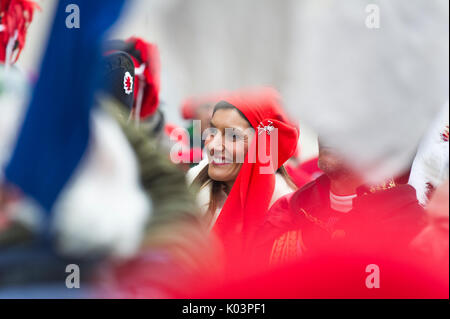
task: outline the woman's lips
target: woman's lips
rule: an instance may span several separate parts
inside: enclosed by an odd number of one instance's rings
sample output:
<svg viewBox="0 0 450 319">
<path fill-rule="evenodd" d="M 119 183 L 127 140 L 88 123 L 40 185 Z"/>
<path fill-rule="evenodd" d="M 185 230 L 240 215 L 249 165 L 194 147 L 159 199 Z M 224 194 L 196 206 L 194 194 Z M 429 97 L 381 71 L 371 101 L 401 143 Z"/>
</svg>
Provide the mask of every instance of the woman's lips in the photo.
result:
<svg viewBox="0 0 450 319">
<path fill-rule="evenodd" d="M 221 167 L 226 166 L 231 164 L 229 163 L 218 163 L 212 162 L 212 165 L 215 166 L 223 166 Z"/>
<path fill-rule="evenodd" d="M 229 161 L 225 159 L 212 159 L 211 162 L 212 165 L 217 166 L 223 166 L 232 164 L 232 161 Z"/>
</svg>

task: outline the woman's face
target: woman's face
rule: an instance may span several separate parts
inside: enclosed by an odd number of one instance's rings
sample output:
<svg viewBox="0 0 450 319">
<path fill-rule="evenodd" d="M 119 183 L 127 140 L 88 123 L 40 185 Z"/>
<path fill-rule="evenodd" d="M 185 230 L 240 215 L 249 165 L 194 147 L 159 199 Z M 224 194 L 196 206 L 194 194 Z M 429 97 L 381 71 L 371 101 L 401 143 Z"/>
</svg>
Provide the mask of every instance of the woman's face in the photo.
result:
<svg viewBox="0 0 450 319">
<path fill-rule="evenodd" d="M 205 144 L 209 160 L 209 166 L 208 173 L 210 178 L 216 181 L 224 182 L 231 188 L 239 173 L 248 151 L 248 148 L 254 135 L 252 128 L 246 120 L 239 113 L 236 109 L 219 109 L 214 114 L 211 120 L 211 127 L 208 131 Z"/>
</svg>

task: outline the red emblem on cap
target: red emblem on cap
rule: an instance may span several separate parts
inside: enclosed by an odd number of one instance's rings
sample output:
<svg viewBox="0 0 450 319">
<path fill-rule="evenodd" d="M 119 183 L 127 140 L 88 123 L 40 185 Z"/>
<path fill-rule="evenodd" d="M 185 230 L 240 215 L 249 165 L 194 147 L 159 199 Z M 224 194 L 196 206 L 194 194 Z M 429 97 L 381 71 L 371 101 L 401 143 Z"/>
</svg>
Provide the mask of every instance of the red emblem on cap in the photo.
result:
<svg viewBox="0 0 450 319">
<path fill-rule="evenodd" d="M 133 91 L 133 79 L 129 72 L 126 72 L 124 76 L 124 82 L 123 80 L 124 85 L 124 89 L 126 94 L 128 95 L 132 93 Z"/>
</svg>

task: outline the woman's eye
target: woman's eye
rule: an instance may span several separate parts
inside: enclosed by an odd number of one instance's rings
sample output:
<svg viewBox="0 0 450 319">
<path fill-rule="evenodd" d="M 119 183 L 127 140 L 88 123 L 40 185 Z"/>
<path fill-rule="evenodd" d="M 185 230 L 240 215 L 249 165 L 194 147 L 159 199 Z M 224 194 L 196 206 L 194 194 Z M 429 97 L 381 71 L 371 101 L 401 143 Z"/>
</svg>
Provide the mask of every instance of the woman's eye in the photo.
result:
<svg viewBox="0 0 450 319">
<path fill-rule="evenodd" d="M 208 128 L 204 133 L 204 138 L 205 140 L 212 139 L 214 138 L 217 133 L 217 129 L 213 128 Z"/>
<path fill-rule="evenodd" d="M 226 137 L 229 141 L 233 141 L 234 142 L 242 140 L 242 136 L 239 136 L 241 135 L 234 133 L 236 132 L 228 132 L 226 133 Z"/>
</svg>

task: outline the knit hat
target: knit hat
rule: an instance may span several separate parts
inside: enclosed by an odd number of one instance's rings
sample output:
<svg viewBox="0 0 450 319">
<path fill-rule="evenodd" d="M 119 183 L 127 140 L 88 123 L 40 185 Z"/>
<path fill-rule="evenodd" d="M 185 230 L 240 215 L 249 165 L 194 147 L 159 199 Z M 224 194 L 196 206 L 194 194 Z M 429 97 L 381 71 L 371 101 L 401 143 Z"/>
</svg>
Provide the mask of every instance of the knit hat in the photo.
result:
<svg viewBox="0 0 450 319">
<path fill-rule="evenodd" d="M 275 175 L 277 171 L 296 151 L 299 135 L 299 129 L 290 123 L 288 118 L 281 108 L 279 94 L 273 88 L 261 88 L 259 89 L 236 92 L 223 97 L 222 99 L 235 107 L 242 112 L 255 131 L 255 135 L 239 174 L 213 229 L 215 233 L 221 240 L 226 251 L 233 251 L 233 255 L 238 254 L 240 249 L 248 244 L 255 232 L 262 222 L 265 215 L 268 211 L 275 187 Z M 260 155 L 261 149 L 265 153 L 264 160 Z M 264 162 L 266 158 L 270 158 L 269 162 Z"/>
<path fill-rule="evenodd" d="M 134 87 L 135 85 L 134 95 L 133 112 L 135 116 L 143 120 L 148 118 L 154 115 L 159 105 L 160 79 L 160 62 L 159 51 L 156 45 L 148 42 L 141 38 L 132 37 L 124 41 L 122 40 L 112 40 L 107 42 L 105 46 L 105 50 L 111 52 L 122 51 L 129 54 L 135 66 L 135 78 Z"/>
<path fill-rule="evenodd" d="M 105 87 L 104 85 L 104 90 L 121 102 L 131 110 L 133 106 L 134 98 L 135 69 L 131 57 L 126 52 L 118 51 L 106 55 L 104 61 L 103 76 Z"/>
</svg>

